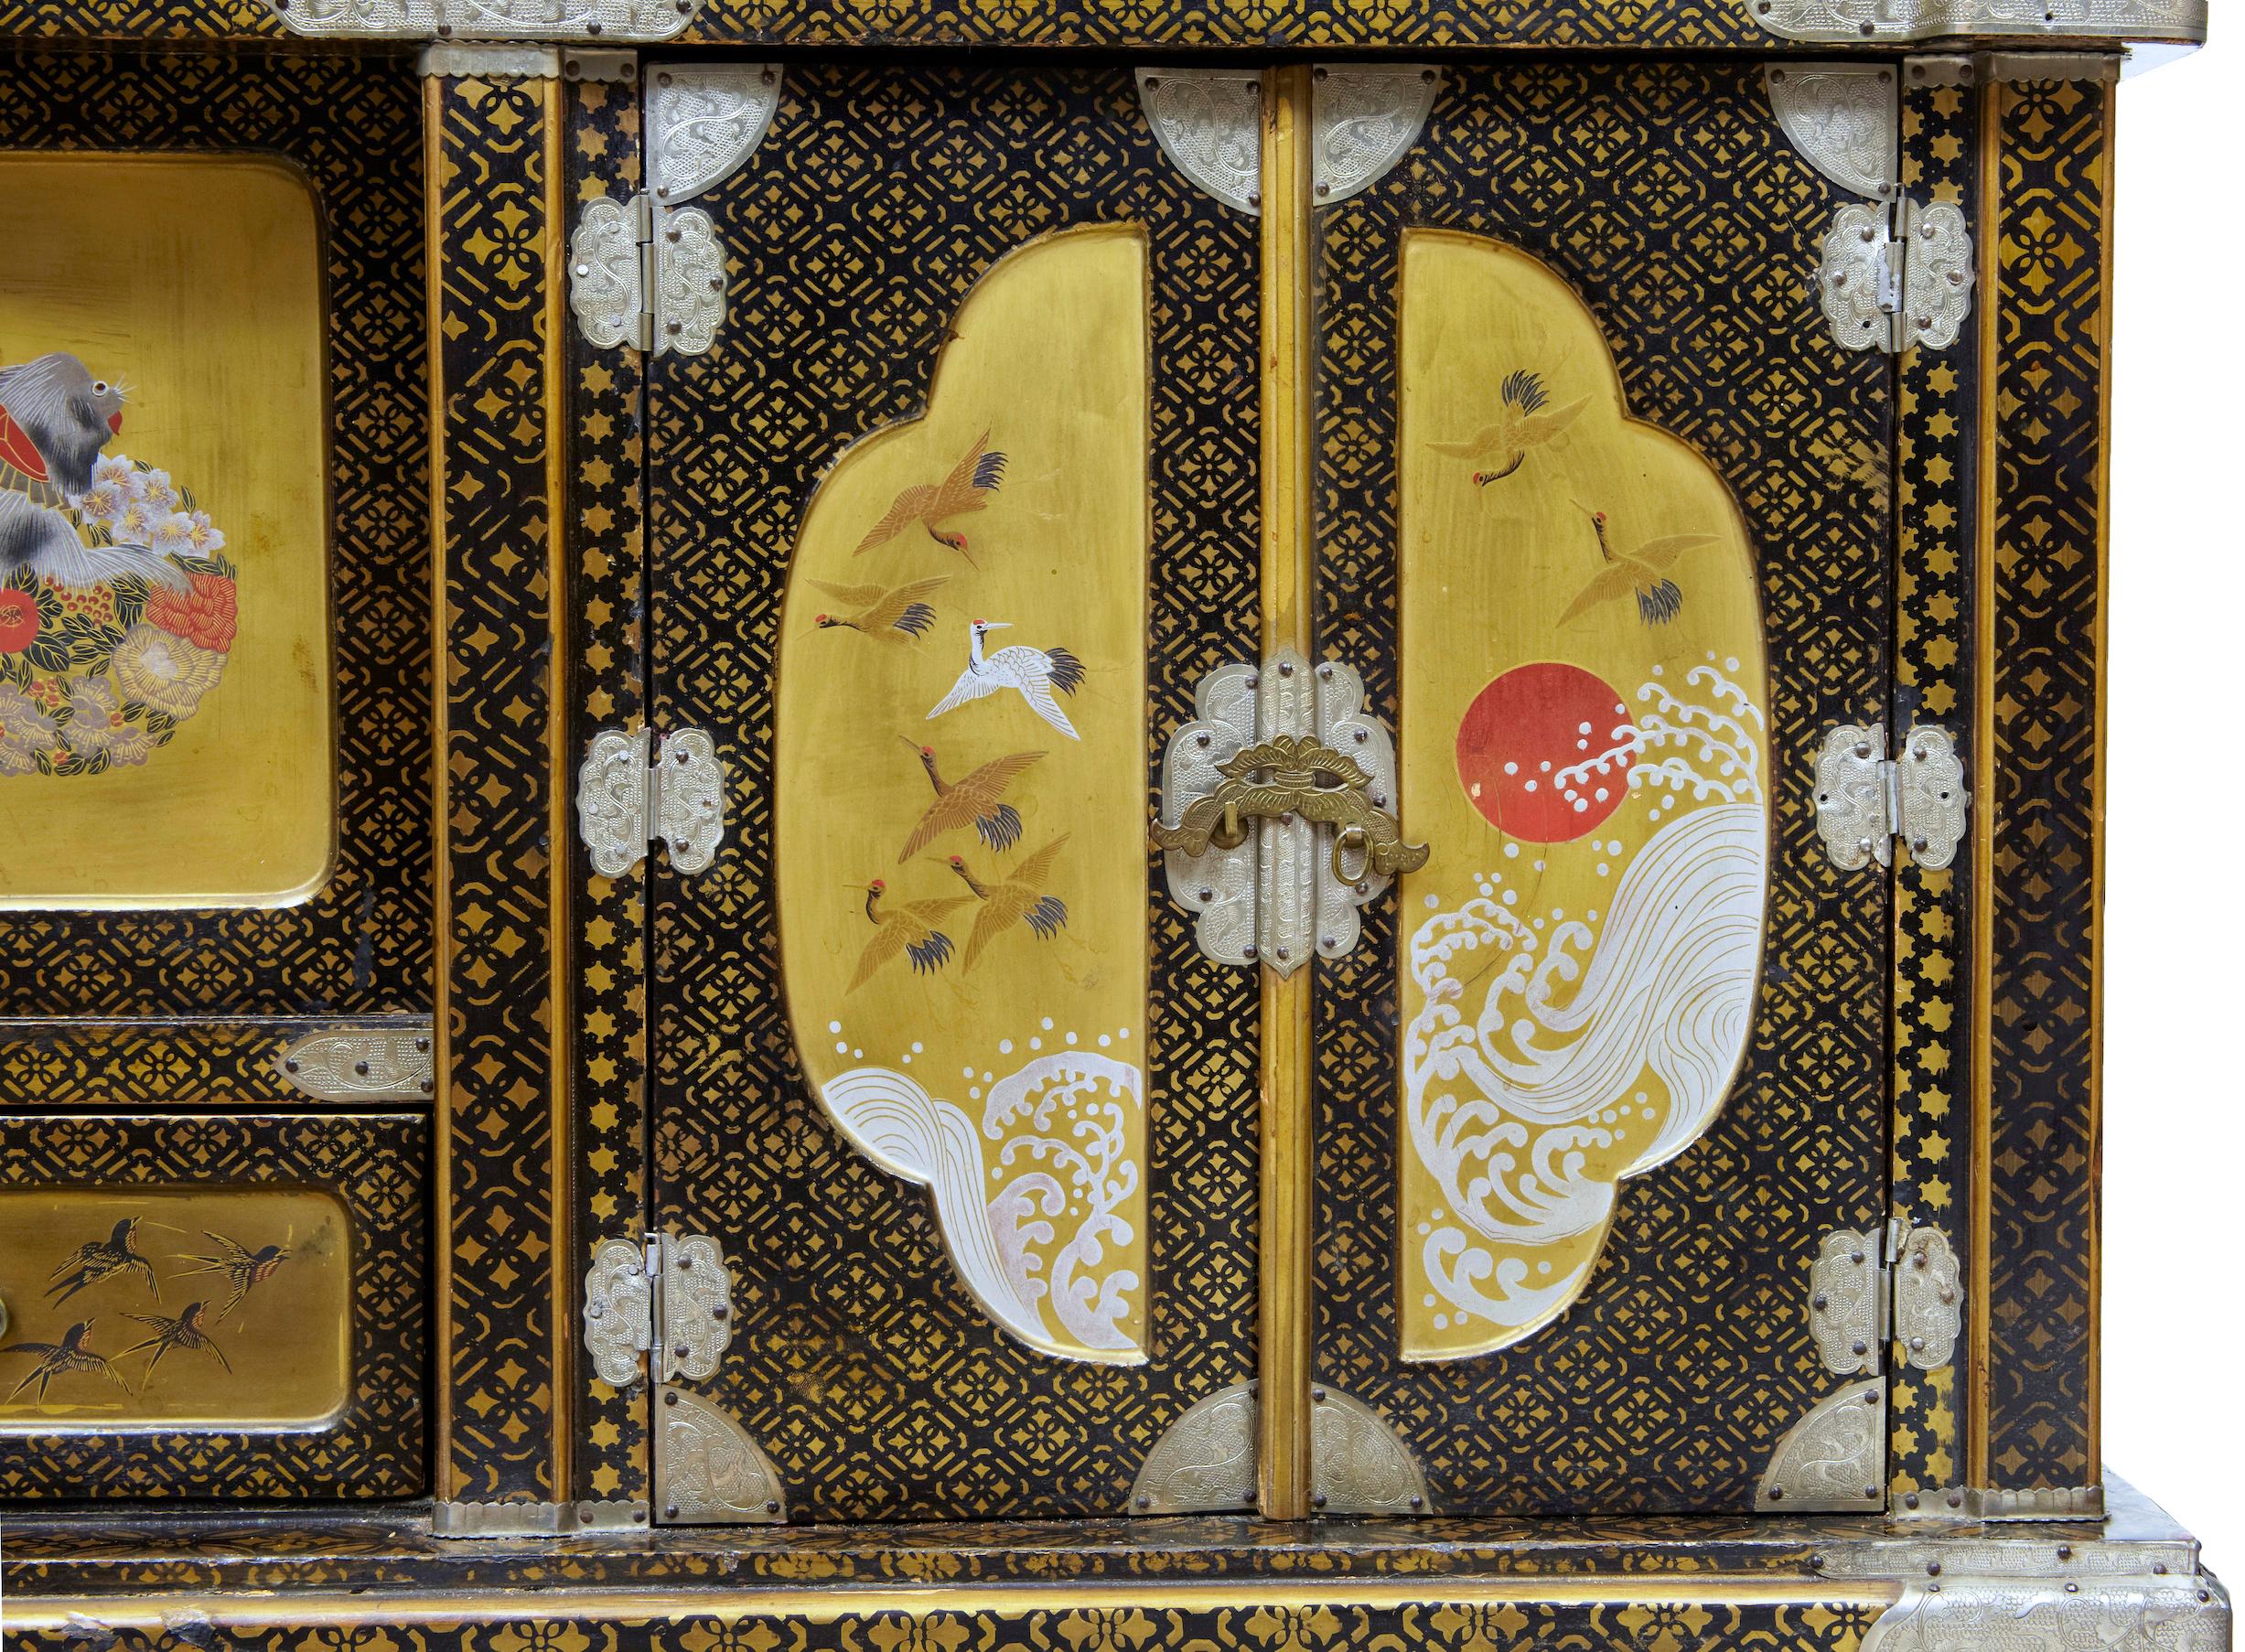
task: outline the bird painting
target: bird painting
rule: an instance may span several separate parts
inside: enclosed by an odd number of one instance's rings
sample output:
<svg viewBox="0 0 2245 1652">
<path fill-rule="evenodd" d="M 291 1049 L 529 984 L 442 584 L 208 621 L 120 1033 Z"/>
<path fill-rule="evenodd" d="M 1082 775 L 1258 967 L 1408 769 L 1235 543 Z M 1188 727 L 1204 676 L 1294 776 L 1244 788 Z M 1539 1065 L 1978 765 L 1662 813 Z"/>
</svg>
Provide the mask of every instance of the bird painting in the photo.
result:
<svg viewBox="0 0 2245 1652">
<path fill-rule="evenodd" d="M 27 1340 L 0 1347 L 0 1355 L 24 1353 L 38 1355 L 37 1364 L 6 1396 L 11 1402 L 35 1381 L 38 1385 L 36 1399 L 44 1401 L 51 1380 L 64 1374 L 95 1375 L 130 1393 L 130 1388 L 107 1358 L 84 1346 L 93 1322 L 90 1319 L 70 1325 L 58 1344 Z"/>
<path fill-rule="evenodd" d="M 994 851 L 1006 851 L 1021 838 L 1022 821 L 1017 810 L 1003 799 L 1005 791 L 1021 775 L 1047 754 L 1042 751 L 1015 753 L 986 762 L 955 783 L 943 779 L 933 747 L 922 745 L 914 748 L 937 797 L 916 824 L 897 859 L 901 865 L 943 832 L 972 825 L 983 842 Z"/>
<path fill-rule="evenodd" d="M 1683 592 L 1668 573 L 1684 552 L 1715 542 L 1715 535 L 1703 533 L 1674 535 L 1653 540 L 1627 553 L 1612 549 L 1606 513 L 1580 507 L 1591 517 L 1603 565 L 1600 571 L 1577 595 L 1557 622 L 1562 627 L 1606 604 L 1629 595 L 1635 597 L 1640 620 L 1649 627 L 1671 621 L 1682 608 Z"/>
<path fill-rule="evenodd" d="M 946 576 L 937 576 L 890 588 L 876 585 L 854 585 L 811 582 L 851 612 L 816 614 L 813 623 L 821 629 L 849 628 L 885 642 L 917 642 L 932 626 L 936 613 L 928 599 L 947 582 Z"/>
<path fill-rule="evenodd" d="M 200 1323 L 205 1303 L 196 1301 L 188 1303 L 177 1316 L 130 1314 L 124 1315 L 153 1329 L 156 1334 L 124 1349 L 118 1357 L 121 1360 L 145 1349 L 151 1349 L 141 1384 L 144 1392 L 156 1368 L 165 1354 L 176 1347 L 213 1355 L 231 1376 L 231 1362 Z"/>
<path fill-rule="evenodd" d="M 923 527 L 930 539 L 955 551 L 973 563 L 964 533 L 945 531 L 942 524 L 956 517 L 983 509 L 990 496 L 997 491 L 1006 466 L 1006 454 L 988 450 L 989 433 L 987 429 L 940 483 L 914 485 L 899 492 L 886 513 L 861 541 L 854 554 L 860 554 L 889 542 L 915 525 Z"/>
<path fill-rule="evenodd" d="M 1516 370 L 1504 380 L 1498 392 L 1503 410 L 1499 418 L 1461 441 L 1430 443 L 1434 452 L 1450 456 L 1493 463 L 1489 468 L 1477 469 L 1471 479 L 1478 488 L 1511 476 L 1520 468 L 1531 449 L 1545 445 L 1567 428 L 1589 404 L 1586 396 L 1555 408 L 1549 407 L 1549 396 L 1539 373 Z"/>
<path fill-rule="evenodd" d="M 981 904 L 966 948 L 961 972 L 971 972 L 979 957 L 991 942 L 1017 925 L 1025 925 L 1041 939 L 1049 939 L 1067 926 L 1068 913 L 1064 902 L 1046 890 L 1056 861 L 1069 834 L 1063 833 L 1022 860 L 1004 878 L 991 885 L 979 880 L 958 854 L 948 857 L 948 864 Z"/>
<path fill-rule="evenodd" d="M 1072 740 L 1081 738 L 1055 696 L 1055 690 L 1072 696 L 1085 681 L 1083 662 L 1063 647 L 1042 651 L 1022 645 L 1010 646 L 985 655 L 984 638 L 989 631 L 1009 628 L 1010 623 L 975 618 L 970 625 L 970 662 L 949 692 L 927 715 L 931 721 L 965 703 L 1007 690 L 1016 691 L 1037 716 Z"/>
<path fill-rule="evenodd" d="M 124 392 L 119 384 L 94 377 L 76 357 L 56 351 L 14 366 L 0 366 L 0 578 L 26 569 L 62 585 L 83 589 L 125 575 L 135 575 L 182 592 L 190 588 L 187 573 L 147 546 L 118 543 L 89 547 L 67 510 L 93 488 L 95 462 L 122 424 Z"/>
<path fill-rule="evenodd" d="M 252 1288 L 267 1281 L 292 1254 L 285 1244 L 269 1244 L 252 1250 L 235 1240 L 205 1229 L 206 1236 L 219 1248 L 215 1254 L 182 1254 L 174 1259 L 199 1264 L 179 1271 L 180 1275 L 216 1272 L 229 1284 L 230 1294 L 218 1314 L 219 1322 L 225 1321 Z"/>
<path fill-rule="evenodd" d="M 865 917 L 876 928 L 864 948 L 847 991 L 855 992 L 901 951 L 909 959 L 914 974 L 933 973 L 951 959 L 955 947 L 948 935 L 935 926 L 970 900 L 964 896 L 919 901 L 886 908 L 881 905 L 887 889 L 885 881 L 877 878 L 864 886 Z"/>
<path fill-rule="evenodd" d="M 130 1273 L 143 1281 L 152 1299 L 160 1300 L 157 1277 L 151 1263 L 134 1249 L 134 1239 L 143 1218 L 135 1217 L 118 1219 L 106 1238 L 83 1242 L 51 1272 L 46 1293 L 59 1306 L 83 1290 L 122 1273 Z"/>
</svg>

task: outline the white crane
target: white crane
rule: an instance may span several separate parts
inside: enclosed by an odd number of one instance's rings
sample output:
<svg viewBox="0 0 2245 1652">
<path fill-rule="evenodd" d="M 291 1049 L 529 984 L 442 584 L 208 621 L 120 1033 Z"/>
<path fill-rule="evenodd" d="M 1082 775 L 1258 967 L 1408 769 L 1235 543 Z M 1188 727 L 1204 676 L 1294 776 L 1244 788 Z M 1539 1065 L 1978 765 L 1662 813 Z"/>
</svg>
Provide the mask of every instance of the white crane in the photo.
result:
<svg viewBox="0 0 2245 1652">
<path fill-rule="evenodd" d="M 1010 689 L 1018 691 L 1030 708 L 1047 723 L 1073 740 L 1080 737 L 1055 696 L 1054 690 L 1072 695 L 1085 680 L 1083 663 L 1066 649 L 1056 647 L 1045 652 L 1022 645 L 1008 646 L 985 656 L 983 639 L 988 631 L 1009 628 L 1009 623 L 975 618 L 970 626 L 970 662 L 948 693 L 927 715 L 930 721 L 966 703 Z"/>
</svg>

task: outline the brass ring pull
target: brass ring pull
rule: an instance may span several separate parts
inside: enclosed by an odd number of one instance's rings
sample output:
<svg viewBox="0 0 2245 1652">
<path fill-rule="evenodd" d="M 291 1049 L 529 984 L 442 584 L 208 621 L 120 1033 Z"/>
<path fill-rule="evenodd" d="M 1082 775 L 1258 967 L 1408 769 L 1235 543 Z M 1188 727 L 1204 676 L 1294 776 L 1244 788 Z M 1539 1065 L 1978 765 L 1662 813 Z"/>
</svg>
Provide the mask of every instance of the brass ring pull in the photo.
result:
<svg viewBox="0 0 2245 1652">
<path fill-rule="evenodd" d="M 1209 833 L 1209 842 L 1212 846 L 1226 851 L 1237 849 L 1247 842 L 1248 831 L 1236 802 L 1227 802 L 1222 809 L 1219 821 Z"/>
<path fill-rule="evenodd" d="M 1372 856 L 1370 836 L 1360 825 L 1350 824 L 1342 828 L 1337 834 L 1333 844 L 1331 861 L 1333 874 L 1337 881 L 1345 885 L 1352 885 L 1363 880 L 1371 869 Z M 1346 855 L 1353 850 L 1359 857 L 1355 871 L 1348 870 Z"/>
</svg>

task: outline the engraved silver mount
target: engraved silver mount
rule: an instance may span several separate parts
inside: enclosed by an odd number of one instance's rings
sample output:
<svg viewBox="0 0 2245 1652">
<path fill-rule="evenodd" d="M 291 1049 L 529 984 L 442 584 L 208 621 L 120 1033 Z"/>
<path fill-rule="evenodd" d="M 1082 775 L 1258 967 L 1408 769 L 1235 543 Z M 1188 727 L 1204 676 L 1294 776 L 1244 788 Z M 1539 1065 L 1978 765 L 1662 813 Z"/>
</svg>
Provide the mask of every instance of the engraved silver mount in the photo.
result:
<svg viewBox="0 0 2245 1652">
<path fill-rule="evenodd" d="M 783 82 L 777 64 L 662 64 L 650 67 L 642 87 L 646 189 L 625 201 L 604 196 L 585 203 L 570 242 L 570 304 L 583 335 L 598 349 L 627 345 L 651 353 L 697 354 L 709 349 L 725 316 L 726 277 L 724 250 L 709 213 L 687 202 L 733 176 L 754 154 L 779 108 Z"/>
<path fill-rule="evenodd" d="M 682 32 L 700 10 L 704 0 L 265 0 L 275 16 L 293 34 L 331 38 L 483 41 L 566 41 L 596 39 L 610 45 L 661 41 Z"/>
<path fill-rule="evenodd" d="M 1976 270 L 1971 236 L 1961 209 L 1952 203 L 1915 201 L 1900 188 L 1900 78 L 1893 65 L 1787 62 L 1765 68 L 1765 87 L 1781 128 L 1806 161 L 1826 179 L 1863 199 L 1841 205 L 1821 241 L 1818 288 L 1821 309 L 1841 348 L 1900 353 L 1920 344 L 1937 350 L 1953 344 L 1969 313 Z"/>
<path fill-rule="evenodd" d="M 703 731 L 686 728 L 667 734 L 656 752 L 650 729 L 605 730 L 596 735 L 578 772 L 576 806 L 580 835 L 595 871 L 605 876 L 618 877 L 639 864 L 654 842 L 665 843 L 672 870 L 690 875 L 709 867 L 724 838 L 724 772 L 712 738 Z"/>
<path fill-rule="evenodd" d="M 1887 1423 L 1887 1350 L 1894 1347 L 1902 1365 L 1925 1371 L 1950 1364 L 1963 1316 L 1961 1267 L 1945 1234 L 1896 1217 L 1877 1231 L 1839 1230 L 1824 1236 L 1809 1268 L 1808 1326 L 1825 1369 L 1845 1380 L 1780 1436 L 1756 1490 L 1756 1508 L 1766 1512 L 1856 1512 L 1883 1509 Z"/>
<path fill-rule="evenodd" d="M 1252 1510 L 1257 1504 L 1258 1384 L 1251 1380 L 1230 1385 L 1198 1400 L 1174 1421 L 1149 1453 L 1133 1484 L 1128 1507 L 1132 1514 L 1148 1516 Z M 1326 1384 L 1311 1389 L 1311 1485 L 1313 1507 L 1322 1515 L 1423 1515 L 1432 1508 L 1422 1470 L 1393 1430 L 1373 1408 Z"/>
<path fill-rule="evenodd" d="M 1250 215 L 1261 212 L 1262 79 L 1258 72 L 1238 70 L 1160 67 L 1135 71 L 1142 109 L 1160 149 L 1177 168 L 1212 198 Z"/>
<path fill-rule="evenodd" d="M 1828 733 L 1817 757 L 1815 795 L 1818 831 L 1834 864 L 1843 870 L 1856 870 L 1875 860 L 1882 867 L 1893 864 L 1893 842 L 1898 838 L 1907 843 L 1915 864 L 1933 871 L 1950 866 L 1965 832 L 1971 799 L 1952 737 L 1938 725 L 1919 724 L 1911 728 L 1899 758 L 1887 758 L 1885 724 L 1845 725 Z"/>
<path fill-rule="evenodd" d="M 1317 65 L 1312 76 L 1313 189 L 1316 206 L 1329 206 L 1357 194 L 1386 174 L 1415 145 L 1442 86 L 1441 71 L 1433 66 L 1413 64 Z"/>
<path fill-rule="evenodd" d="M 714 1375 L 733 1336 L 730 1269 L 720 1247 L 706 1236 L 652 1232 L 640 1240 L 612 1239 L 596 1243 L 585 1280 L 583 1321 L 585 1353 L 599 1381 L 617 1390 L 630 1389 L 652 1373 L 656 1410 L 653 1460 L 655 1503 L 663 1522 L 741 1524 L 785 1522 L 787 1500 L 777 1471 L 753 1438 L 722 1407 L 680 1384 L 706 1381 Z"/>
<path fill-rule="evenodd" d="M 1994 37 L 2011 40 L 2079 38 L 2200 43 L 2206 39 L 2209 7 L 2205 0 L 1736 0 L 1764 29 L 1789 40 L 1813 43 L 1906 44 L 1945 37 Z"/>
<path fill-rule="evenodd" d="M 1314 957 L 1337 960 L 1352 950 L 1360 932 L 1359 908 L 1380 897 L 1391 880 L 1369 867 L 1354 882 L 1342 882 L 1334 868 L 1334 829 L 1291 815 L 1254 821 L 1245 842 L 1231 850 L 1214 845 L 1198 855 L 1170 850 L 1165 857 L 1172 899 L 1196 916 L 1196 939 L 1205 956 L 1238 966 L 1260 963 L 1287 977 Z M 1376 809 L 1393 813 L 1397 789 L 1393 745 L 1384 724 L 1365 710 L 1361 678 L 1344 662 L 1329 660 L 1314 667 L 1294 649 L 1283 649 L 1260 667 L 1237 662 L 1210 671 L 1196 690 L 1196 719 L 1179 727 L 1169 742 L 1163 768 L 1162 821 L 1176 827 L 1190 804 L 1218 789 L 1221 767 L 1247 746 L 1288 735 L 1310 736 L 1351 757 L 1370 777 L 1369 799 Z"/>
<path fill-rule="evenodd" d="M 284 1081 L 301 1092 L 324 1100 L 347 1102 L 425 1100 L 435 1090 L 433 1025 L 428 1016 L 413 1016 L 319 1028 L 303 1035 L 274 1055 L 274 1065 Z"/>
</svg>

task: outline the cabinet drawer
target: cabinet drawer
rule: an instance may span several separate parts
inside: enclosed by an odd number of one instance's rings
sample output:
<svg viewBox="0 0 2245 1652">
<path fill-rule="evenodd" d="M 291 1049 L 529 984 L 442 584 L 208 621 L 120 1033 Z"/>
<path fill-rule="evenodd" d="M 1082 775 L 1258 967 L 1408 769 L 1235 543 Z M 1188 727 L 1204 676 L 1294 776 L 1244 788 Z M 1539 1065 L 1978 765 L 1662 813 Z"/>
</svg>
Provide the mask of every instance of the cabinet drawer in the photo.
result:
<svg viewBox="0 0 2245 1652">
<path fill-rule="evenodd" d="M 409 1114 L 350 1112 L 267 1116 L 87 1115 L 0 1119 L 0 1496 L 361 1497 L 410 1496 L 423 1489 L 427 1120 Z"/>
</svg>

